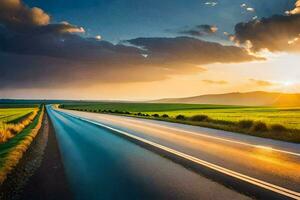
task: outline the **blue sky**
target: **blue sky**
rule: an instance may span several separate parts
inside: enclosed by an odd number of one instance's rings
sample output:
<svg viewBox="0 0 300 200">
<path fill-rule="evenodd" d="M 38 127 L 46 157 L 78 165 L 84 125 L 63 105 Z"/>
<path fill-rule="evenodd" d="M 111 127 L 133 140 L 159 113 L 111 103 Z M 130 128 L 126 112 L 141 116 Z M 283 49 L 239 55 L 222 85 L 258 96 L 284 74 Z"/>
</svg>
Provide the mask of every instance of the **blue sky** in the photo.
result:
<svg viewBox="0 0 300 200">
<path fill-rule="evenodd" d="M 51 15 L 54 22 L 66 21 L 84 27 L 86 31 L 86 36 L 100 35 L 106 40 L 114 42 L 121 40 L 130 39 L 138 37 L 162 37 L 177 36 L 176 30 L 180 29 L 187 26 L 193 26 L 201 24 L 213 24 L 218 26 L 220 30 L 232 33 L 236 23 L 250 20 L 253 16 L 266 17 L 276 14 L 283 14 L 286 10 L 290 10 L 294 5 L 295 1 L 291 0 L 216 0 L 212 1 L 200 0 L 54 0 L 24 0 L 31 7 L 35 6 L 41 8 Z M 249 7 L 255 8 L 255 12 L 248 12 L 239 5 L 244 3 Z M 206 2 L 218 2 L 216 6 L 205 5 Z"/>
</svg>

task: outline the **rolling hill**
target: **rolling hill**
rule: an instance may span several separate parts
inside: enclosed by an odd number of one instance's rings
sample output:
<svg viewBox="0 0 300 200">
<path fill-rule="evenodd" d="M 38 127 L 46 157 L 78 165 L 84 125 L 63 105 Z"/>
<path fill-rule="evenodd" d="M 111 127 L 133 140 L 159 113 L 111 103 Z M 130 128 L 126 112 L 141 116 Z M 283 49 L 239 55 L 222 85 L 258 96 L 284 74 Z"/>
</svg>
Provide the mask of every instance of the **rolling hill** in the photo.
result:
<svg viewBox="0 0 300 200">
<path fill-rule="evenodd" d="M 252 92 L 241 93 L 237 92 L 233 93 L 217 94 L 212 94 L 181 98 L 170 98 L 162 99 L 151 101 L 153 103 L 179 103 L 202 104 L 212 104 L 235 105 L 259 106 L 300 106 L 300 94 L 281 93 L 271 92 L 256 91 Z"/>
</svg>

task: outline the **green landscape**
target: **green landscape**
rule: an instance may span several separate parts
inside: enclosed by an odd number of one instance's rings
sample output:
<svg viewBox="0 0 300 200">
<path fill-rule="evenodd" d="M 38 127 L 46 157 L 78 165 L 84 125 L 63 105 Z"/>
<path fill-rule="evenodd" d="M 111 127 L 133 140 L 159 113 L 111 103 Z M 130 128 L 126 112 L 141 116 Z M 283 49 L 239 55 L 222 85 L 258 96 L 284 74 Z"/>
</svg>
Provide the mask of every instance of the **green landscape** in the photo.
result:
<svg viewBox="0 0 300 200">
<path fill-rule="evenodd" d="M 34 111 L 37 108 L 31 107 L 27 107 L 29 108 L 0 108 L 0 130 L 5 127 L 5 124 L 13 122 L 13 123 L 17 123 L 19 121 L 24 117 Z"/>
<path fill-rule="evenodd" d="M 22 157 L 23 154 L 27 149 L 33 140 L 39 129 L 42 123 L 41 119 L 43 108 L 36 105 L 27 104 L 23 105 L 14 104 L 7 105 L 1 104 L 0 113 L 0 184 L 4 181 L 7 175 L 18 162 Z"/>
<path fill-rule="evenodd" d="M 83 111 L 96 112 L 127 115 L 131 116 L 155 119 L 182 123 L 207 127 L 253 135 L 263 137 L 295 142 L 300 142 L 300 107 L 282 107 L 260 106 L 256 107 L 248 106 L 217 105 L 205 104 L 184 104 L 162 103 L 124 103 L 103 102 L 99 103 L 88 103 L 66 104 L 61 105 L 62 108 Z"/>
</svg>

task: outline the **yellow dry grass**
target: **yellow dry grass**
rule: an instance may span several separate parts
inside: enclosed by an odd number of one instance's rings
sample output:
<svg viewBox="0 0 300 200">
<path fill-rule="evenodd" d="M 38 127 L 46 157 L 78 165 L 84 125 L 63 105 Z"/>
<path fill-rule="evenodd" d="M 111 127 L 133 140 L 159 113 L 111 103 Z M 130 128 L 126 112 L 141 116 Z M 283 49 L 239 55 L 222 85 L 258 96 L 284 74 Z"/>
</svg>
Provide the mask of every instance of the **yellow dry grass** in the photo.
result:
<svg viewBox="0 0 300 200">
<path fill-rule="evenodd" d="M 7 176 L 13 168 L 17 165 L 19 161 L 22 157 L 23 155 L 29 147 L 33 140 L 35 138 L 39 131 L 42 125 L 42 123 L 44 112 L 44 108 L 42 108 L 41 113 L 39 117 L 37 125 L 31 131 L 24 139 L 9 152 L 1 169 L 0 170 L 0 185 L 3 183 Z M 29 118 L 26 123 L 31 121 L 35 118 L 30 117 L 30 121 Z M 37 114 L 36 112 L 35 117 Z"/>
<path fill-rule="evenodd" d="M 5 124 L 3 128 L 1 129 L 0 130 L 0 143 L 4 143 L 5 142 L 11 138 L 15 135 L 19 133 L 33 121 L 36 116 L 38 112 L 38 109 L 35 109 L 29 116 L 19 122 L 20 123 L 14 124 Z"/>
</svg>

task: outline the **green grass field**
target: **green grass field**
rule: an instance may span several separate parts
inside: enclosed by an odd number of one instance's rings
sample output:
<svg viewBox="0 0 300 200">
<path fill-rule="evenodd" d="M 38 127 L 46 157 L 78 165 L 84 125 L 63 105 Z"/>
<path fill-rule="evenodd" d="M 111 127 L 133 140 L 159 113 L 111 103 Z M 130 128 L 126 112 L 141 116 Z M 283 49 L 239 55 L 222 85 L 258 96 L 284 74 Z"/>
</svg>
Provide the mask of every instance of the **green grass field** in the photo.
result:
<svg viewBox="0 0 300 200">
<path fill-rule="evenodd" d="M 36 125 L 38 123 L 38 119 L 40 115 L 40 111 L 37 117 L 36 117 L 32 123 L 28 126 L 19 134 L 18 134 L 7 142 L 5 143 L 0 144 L 0 170 L 1 168 L 2 167 L 5 160 L 5 158 L 10 151 L 17 145 L 23 141 L 24 139 Z"/>
<path fill-rule="evenodd" d="M 194 104 L 178 104 L 156 103 L 110 103 L 104 102 L 102 103 L 90 103 L 64 104 L 66 108 L 74 108 L 95 109 L 116 110 L 134 112 L 162 112 L 191 110 L 208 109 L 213 109 L 220 108 L 218 109 L 227 108 L 248 108 L 244 106 L 232 106 L 216 105 Z"/>
<path fill-rule="evenodd" d="M 241 120 L 247 120 L 262 121 L 268 124 L 279 124 L 283 125 L 287 128 L 300 129 L 300 108 L 263 108 L 259 107 L 253 108 L 234 108 L 223 108 L 207 109 L 189 110 L 179 111 L 181 110 L 171 111 L 166 112 L 168 115 L 174 117 L 180 114 L 184 115 L 188 117 L 201 114 L 206 115 L 213 119 L 220 120 L 237 122 Z M 164 112 L 146 112 L 151 115 L 155 113 L 160 114 L 164 114 Z"/>
<path fill-rule="evenodd" d="M 33 108 L 0 108 L 0 130 L 4 125 L 4 124 L 12 122 L 15 122 L 22 119 L 25 116 L 34 111 L 35 108 L 31 107 Z"/>
<path fill-rule="evenodd" d="M 3 143 L 0 143 L 0 186 L 6 178 L 7 176 L 10 172 L 17 164 L 22 157 L 24 152 L 26 151 L 31 143 L 38 132 L 42 122 L 42 116 L 43 110 L 41 109 L 40 108 L 36 116 L 30 124 L 26 126 L 23 130 L 7 141 Z M 19 113 L 21 113 L 25 114 L 29 112 L 30 113 L 35 108 L 31 108 L 33 109 L 22 110 L 22 112 L 18 109 L 14 109 L 19 111 Z"/>
<path fill-rule="evenodd" d="M 186 104 L 170 104 L 126 103 L 99 103 L 95 104 L 83 104 L 65 105 L 65 108 L 79 109 L 96 110 L 111 110 L 126 111 L 135 113 L 139 112 L 151 115 L 156 113 L 160 115 L 167 114 L 171 117 L 174 117 L 180 114 L 189 117 L 195 115 L 203 114 L 208 116 L 213 119 L 220 120 L 237 122 L 241 120 L 247 119 L 257 121 L 262 121 L 268 124 L 281 124 L 288 128 L 300 129 L 300 107 L 288 107 L 284 108 L 268 107 L 257 107 L 235 106 L 218 105 Z"/>
<path fill-rule="evenodd" d="M 261 107 L 239 106 L 214 105 L 192 104 L 171 104 L 149 103 L 106 103 L 91 103 L 69 104 L 63 104 L 62 108 L 70 109 L 93 112 L 120 114 L 139 117 L 155 119 L 201 126 L 236 132 L 281 140 L 296 142 L 300 142 L 300 107 Z M 203 115 L 208 118 L 203 119 L 201 117 L 197 119 L 192 116 Z M 177 115 L 182 115 L 179 119 Z M 168 115 L 164 117 L 163 115 Z"/>
</svg>

